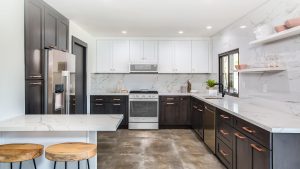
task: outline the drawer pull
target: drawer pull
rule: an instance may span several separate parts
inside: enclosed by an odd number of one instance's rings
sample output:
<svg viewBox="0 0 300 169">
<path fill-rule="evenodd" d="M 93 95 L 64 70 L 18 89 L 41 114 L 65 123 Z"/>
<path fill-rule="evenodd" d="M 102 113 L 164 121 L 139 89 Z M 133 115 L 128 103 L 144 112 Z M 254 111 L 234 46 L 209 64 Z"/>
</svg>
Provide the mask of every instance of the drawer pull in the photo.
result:
<svg viewBox="0 0 300 169">
<path fill-rule="evenodd" d="M 203 110 L 201 109 L 197 109 L 198 111 L 203 112 Z"/>
<path fill-rule="evenodd" d="M 247 132 L 252 134 L 255 133 L 255 130 L 252 130 L 247 127 L 242 127 L 243 130 L 247 131 Z"/>
<path fill-rule="evenodd" d="M 31 78 L 41 78 L 43 76 L 39 75 L 35 75 L 37 76 L 28 76 Z"/>
<path fill-rule="evenodd" d="M 28 83 L 31 85 L 42 85 L 42 83 L 40 82 L 36 82 L 38 83 Z"/>
<path fill-rule="evenodd" d="M 220 152 L 223 156 L 228 156 L 230 154 L 226 153 L 224 153 L 226 152 L 220 149 L 219 153 Z"/>
<path fill-rule="evenodd" d="M 246 139 L 247 138 L 238 134 L 240 133 L 234 133 L 234 135 L 238 138 L 242 140 Z"/>
<path fill-rule="evenodd" d="M 262 148 L 259 148 L 258 146 L 254 144 L 250 144 L 252 148 L 253 148 L 259 152 L 264 152 L 266 151 Z"/>
<path fill-rule="evenodd" d="M 228 133 L 221 129 L 220 132 L 221 134 L 225 136 L 229 134 L 230 133 Z"/>
<path fill-rule="evenodd" d="M 167 98 L 167 100 L 174 100 L 174 98 Z"/>
<path fill-rule="evenodd" d="M 103 106 L 103 104 L 94 104 L 97 106 Z"/>
<path fill-rule="evenodd" d="M 122 104 L 113 104 L 113 106 L 120 106 Z"/>
<path fill-rule="evenodd" d="M 71 104 L 74 106 L 76 106 L 76 104 Z"/>
<path fill-rule="evenodd" d="M 122 99 L 115 99 L 117 98 L 113 99 L 113 101 L 120 101 Z"/>
<path fill-rule="evenodd" d="M 174 103 L 165 103 L 168 105 L 174 105 Z"/>
<path fill-rule="evenodd" d="M 219 116 L 222 117 L 224 119 L 229 119 L 229 117 L 222 114 L 222 115 Z"/>
<path fill-rule="evenodd" d="M 197 106 L 193 106 L 193 108 L 197 109 Z"/>
<path fill-rule="evenodd" d="M 103 101 L 103 99 L 94 99 L 97 101 Z"/>
</svg>

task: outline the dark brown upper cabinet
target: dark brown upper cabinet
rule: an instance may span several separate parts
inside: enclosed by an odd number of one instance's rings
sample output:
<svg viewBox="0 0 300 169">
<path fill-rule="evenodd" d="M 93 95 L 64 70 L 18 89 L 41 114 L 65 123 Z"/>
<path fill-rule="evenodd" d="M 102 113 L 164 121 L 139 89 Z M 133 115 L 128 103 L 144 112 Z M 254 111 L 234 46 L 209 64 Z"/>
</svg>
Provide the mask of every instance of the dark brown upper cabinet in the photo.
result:
<svg viewBox="0 0 300 169">
<path fill-rule="evenodd" d="M 44 7 L 42 2 L 41 1 L 33 0 L 26 0 L 25 3 L 25 73 L 26 79 L 43 79 L 43 59 L 44 39 Z"/>
</svg>

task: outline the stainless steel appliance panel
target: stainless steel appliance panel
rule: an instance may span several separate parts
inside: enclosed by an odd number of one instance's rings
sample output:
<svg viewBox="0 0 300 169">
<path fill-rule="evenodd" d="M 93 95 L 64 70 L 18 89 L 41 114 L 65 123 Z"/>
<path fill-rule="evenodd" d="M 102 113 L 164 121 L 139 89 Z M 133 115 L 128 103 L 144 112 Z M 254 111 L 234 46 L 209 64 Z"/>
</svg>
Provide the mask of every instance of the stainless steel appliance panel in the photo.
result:
<svg viewBox="0 0 300 169">
<path fill-rule="evenodd" d="M 215 152 L 215 144 L 216 137 L 215 139 L 216 131 L 216 119 L 215 121 L 216 112 L 215 108 L 211 107 L 207 105 L 205 105 L 204 116 L 203 120 L 204 130 L 204 142 L 210 149 L 214 154 Z"/>
</svg>

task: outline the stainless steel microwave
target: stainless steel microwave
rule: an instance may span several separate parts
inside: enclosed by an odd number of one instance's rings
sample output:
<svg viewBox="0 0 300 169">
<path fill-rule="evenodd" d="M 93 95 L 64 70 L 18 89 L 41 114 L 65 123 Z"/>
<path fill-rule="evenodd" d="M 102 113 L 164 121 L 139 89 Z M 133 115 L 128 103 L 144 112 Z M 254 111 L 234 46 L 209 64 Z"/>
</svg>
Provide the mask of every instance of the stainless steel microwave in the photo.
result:
<svg viewBox="0 0 300 169">
<path fill-rule="evenodd" d="M 153 74 L 158 73 L 158 65 L 156 64 L 130 64 L 130 73 L 144 73 L 151 74 L 151 73 Z"/>
</svg>

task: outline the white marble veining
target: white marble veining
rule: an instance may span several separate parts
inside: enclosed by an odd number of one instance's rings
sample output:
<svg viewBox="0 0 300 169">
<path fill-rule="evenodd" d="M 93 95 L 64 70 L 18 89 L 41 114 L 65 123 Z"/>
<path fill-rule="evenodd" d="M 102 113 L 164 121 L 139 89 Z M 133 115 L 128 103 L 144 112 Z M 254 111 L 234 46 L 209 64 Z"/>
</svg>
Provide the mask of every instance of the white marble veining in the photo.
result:
<svg viewBox="0 0 300 169">
<path fill-rule="evenodd" d="M 74 131 L 116 131 L 121 122 L 123 118 L 123 115 L 23 115 L 0 122 L 0 132 L 7 131 L 66 131 L 71 132 Z"/>
</svg>

